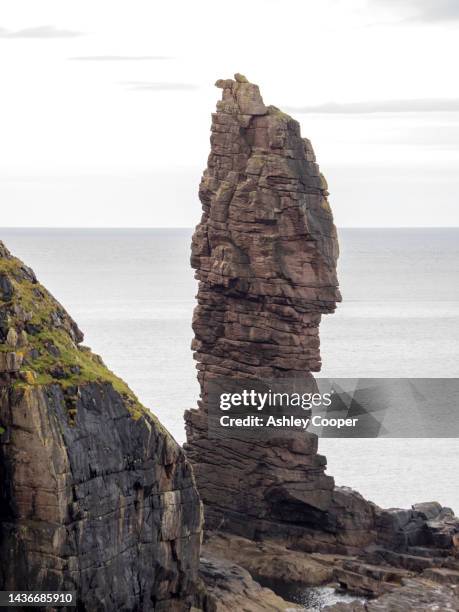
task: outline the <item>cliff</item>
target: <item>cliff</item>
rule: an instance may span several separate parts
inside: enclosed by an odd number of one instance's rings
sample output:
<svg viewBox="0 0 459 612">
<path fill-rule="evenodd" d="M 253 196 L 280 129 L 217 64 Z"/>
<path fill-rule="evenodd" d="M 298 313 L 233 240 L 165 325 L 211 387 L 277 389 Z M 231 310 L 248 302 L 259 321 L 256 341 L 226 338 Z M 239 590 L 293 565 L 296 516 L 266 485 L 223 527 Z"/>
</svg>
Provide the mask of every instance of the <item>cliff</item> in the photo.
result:
<svg viewBox="0 0 459 612">
<path fill-rule="evenodd" d="M 66 311 L 37 280 L 32 270 L 17 259 L 0 242 L 0 590 L 76 590 L 79 610 L 96 611 L 129 610 L 189 610 L 194 594 L 198 573 L 202 518 L 201 505 L 190 465 L 181 449 L 151 413 L 142 406 L 127 385 L 106 368 L 100 358 L 82 345 L 83 335 Z"/>
<path fill-rule="evenodd" d="M 193 466 L 204 507 L 208 535 L 205 551 L 236 561 L 265 583 L 275 580 L 286 586 L 337 582 L 352 592 L 376 597 L 401 586 L 403 581 L 432 570 L 426 579 L 452 584 L 459 581 L 457 554 L 459 523 L 450 510 L 435 503 L 418 504 L 407 510 L 379 508 L 351 489 L 335 486 L 333 478 L 325 474 L 326 459 L 318 453 L 318 437 L 301 431 L 264 440 L 257 433 L 210 430 L 214 386 L 228 389 L 234 381 L 244 380 L 254 385 L 264 381 L 289 381 L 314 389 L 313 372 L 320 371 L 319 326 L 322 314 L 332 313 L 340 299 L 336 270 L 338 243 L 325 180 L 319 170 L 310 141 L 301 137 L 299 123 L 275 107 L 265 105 L 257 86 L 238 73 L 233 80 L 220 80 L 215 84 L 224 92 L 212 117 L 211 150 L 199 191 L 203 214 L 193 236 L 191 261 L 199 286 L 193 320 L 193 347 L 201 390 L 198 408 L 186 411 L 187 455 Z M 448 591 L 444 597 L 458 599 Z M 440 568 L 443 578 L 431 568 Z"/>
</svg>

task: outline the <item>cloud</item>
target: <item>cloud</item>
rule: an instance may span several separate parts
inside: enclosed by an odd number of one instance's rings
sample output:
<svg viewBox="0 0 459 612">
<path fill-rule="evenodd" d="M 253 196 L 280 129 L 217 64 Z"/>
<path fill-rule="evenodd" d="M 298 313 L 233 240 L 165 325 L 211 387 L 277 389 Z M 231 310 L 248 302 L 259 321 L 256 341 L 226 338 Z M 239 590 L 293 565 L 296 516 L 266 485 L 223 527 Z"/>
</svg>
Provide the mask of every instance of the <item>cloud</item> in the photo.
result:
<svg viewBox="0 0 459 612">
<path fill-rule="evenodd" d="M 127 81 L 120 83 L 123 85 L 129 90 L 134 91 L 157 91 L 155 92 L 164 91 L 189 91 L 198 89 L 198 85 L 188 83 L 172 82 L 155 82 L 133 81 Z"/>
<path fill-rule="evenodd" d="M 71 61 L 82 61 L 101 62 L 134 61 L 156 61 L 171 60 L 175 58 L 164 56 L 133 56 L 111 55 L 101 55 L 99 56 L 80 56 L 67 58 Z"/>
<path fill-rule="evenodd" d="M 370 5 L 376 5 L 407 9 L 413 9 L 413 13 L 405 21 L 437 22 L 452 21 L 459 20 L 459 4 L 458 0 L 407 0 L 403 3 L 398 0 L 369 0 Z"/>
<path fill-rule="evenodd" d="M 299 107 L 285 107 L 288 112 L 304 114 L 308 113 L 325 114 L 357 114 L 380 113 L 432 112 L 459 112 L 459 99 L 433 99 L 415 99 L 395 100 L 367 101 L 344 103 L 329 102 L 324 104 Z"/>
<path fill-rule="evenodd" d="M 54 26 L 47 25 L 45 26 L 41 26 L 26 28 L 15 31 L 11 31 L 4 28 L 0 28 L 0 38 L 16 39 L 20 38 L 39 39 L 71 38 L 83 35 L 83 33 L 76 31 L 64 29 L 60 29 Z"/>
</svg>

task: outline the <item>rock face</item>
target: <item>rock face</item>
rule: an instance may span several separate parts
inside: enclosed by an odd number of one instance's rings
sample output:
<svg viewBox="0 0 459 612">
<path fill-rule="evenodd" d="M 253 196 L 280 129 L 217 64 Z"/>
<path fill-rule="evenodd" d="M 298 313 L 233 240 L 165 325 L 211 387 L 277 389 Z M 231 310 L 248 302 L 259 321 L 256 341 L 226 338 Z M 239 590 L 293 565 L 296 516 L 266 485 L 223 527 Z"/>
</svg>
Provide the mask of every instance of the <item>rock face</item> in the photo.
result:
<svg viewBox="0 0 459 612">
<path fill-rule="evenodd" d="M 318 328 L 322 314 L 333 312 L 340 298 L 336 276 L 337 236 L 327 198 L 327 185 L 317 166 L 310 142 L 301 137 L 298 123 L 273 106 L 265 106 L 257 86 L 238 73 L 233 80 L 216 81 L 224 93 L 212 118 L 211 151 L 199 192 L 204 214 L 193 236 L 191 261 L 199 284 L 193 327 L 195 335 L 193 343 L 201 392 L 198 408 L 185 412 L 187 443 L 184 447 L 193 466 L 204 507 L 208 538 L 204 553 L 221 555 L 241 565 L 261 581 L 309 584 L 332 581 L 351 592 L 366 596 L 385 596 L 417 576 L 434 584 L 426 597 L 445 589 L 445 597 L 457 597 L 450 588 L 436 584 L 458 580 L 459 522 L 450 510 L 433 502 L 415 505 L 409 510 L 378 508 L 353 490 L 335 486 L 332 478 L 325 474 L 326 460 L 319 452 L 315 434 L 292 432 L 291 437 L 272 437 L 266 441 L 250 435 L 210 435 L 208 430 L 212 385 L 219 380 L 281 381 L 289 378 L 314 386 L 313 372 L 321 369 Z M 397 609 L 389 606 L 368 609 Z"/>
<path fill-rule="evenodd" d="M 32 271 L 18 260 L 0 242 L 0 590 L 73 590 L 77 592 L 78 609 L 82 611 L 145 610 L 189 610 L 198 574 L 202 518 L 201 505 L 190 466 L 182 450 L 153 416 L 141 406 L 127 385 L 110 372 L 99 358 L 80 344 L 84 336 L 64 309 L 37 281 Z"/>
<path fill-rule="evenodd" d="M 333 479 L 325 474 L 326 459 L 317 453 L 317 436 L 309 434 L 261 444 L 257 440 L 208 440 L 207 433 L 209 384 L 220 377 L 260 380 L 290 378 L 313 382 L 311 372 L 320 370 L 319 325 L 322 314 L 333 312 L 340 298 L 336 273 L 338 250 L 337 235 L 328 201 L 327 183 L 320 173 L 310 141 L 301 137 L 299 124 L 275 107 L 264 105 L 258 87 L 237 74 L 234 80 L 219 80 L 216 85 L 223 90 L 223 97 L 212 117 L 211 151 L 199 190 L 204 213 L 193 237 L 191 261 L 199 281 L 198 301 L 193 320 L 195 336 L 193 343 L 201 391 L 200 409 L 186 412 L 187 454 L 194 466 L 199 488 L 205 507 L 207 525 L 213 528 L 221 525 L 242 536 L 255 538 L 273 531 L 273 524 L 281 527 L 279 532 L 307 545 L 311 531 L 322 539 L 324 548 L 339 541 L 345 547 L 371 540 L 372 510 L 361 497 L 349 490 L 335 489 Z"/>
</svg>

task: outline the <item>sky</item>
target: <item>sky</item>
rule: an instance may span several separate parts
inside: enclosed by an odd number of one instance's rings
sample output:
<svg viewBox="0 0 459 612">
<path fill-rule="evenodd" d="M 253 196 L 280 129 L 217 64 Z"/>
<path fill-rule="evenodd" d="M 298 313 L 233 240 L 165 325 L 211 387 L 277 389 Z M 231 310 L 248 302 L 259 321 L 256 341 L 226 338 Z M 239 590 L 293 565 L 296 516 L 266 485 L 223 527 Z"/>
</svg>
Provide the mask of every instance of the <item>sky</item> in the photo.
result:
<svg viewBox="0 0 459 612">
<path fill-rule="evenodd" d="M 459 83 L 456 64 L 459 53 L 459 4 L 458 0 L 234 0 L 227 4 L 210 1 L 96 0 L 0 0 L 0 180 L 1 226 L 17 227 L 192 227 L 199 221 L 201 209 L 196 190 L 209 152 L 210 115 L 221 93 L 213 82 L 240 72 L 260 86 L 265 103 L 277 105 L 300 121 L 303 135 L 311 139 L 322 171 L 328 180 L 336 224 L 344 227 L 459 226 L 459 170 Z"/>
</svg>

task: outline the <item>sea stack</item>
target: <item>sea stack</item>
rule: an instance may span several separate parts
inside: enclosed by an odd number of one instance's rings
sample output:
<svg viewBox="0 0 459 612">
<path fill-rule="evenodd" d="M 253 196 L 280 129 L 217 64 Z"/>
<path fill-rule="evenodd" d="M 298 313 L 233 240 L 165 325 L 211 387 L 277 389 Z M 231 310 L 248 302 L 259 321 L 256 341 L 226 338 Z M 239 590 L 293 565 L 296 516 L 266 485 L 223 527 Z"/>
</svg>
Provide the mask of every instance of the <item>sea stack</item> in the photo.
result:
<svg viewBox="0 0 459 612">
<path fill-rule="evenodd" d="M 187 455 L 193 466 L 198 487 L 205 509 L 206 541 L 205 550 L 231 559 L 258 577 L 285 583 L 318 584 L 334 580 L 351 591 L 374 597 L 401 585 L 403 580 L 429 568 L 440 568 L 450 581 L 459 580 L 456 557 L 459 544 L 459 523 L 451 510 L 435 502 L 414 504 L 411 509 L 381 509 L 348 487 L 336 487 L 333 478 L 325 474 L 326 459 L 318 453 L 318 438 L 310 432 L 297 432 L 264 440 L 252 435 L 239 435 L 236 430 L 220 437 L 210 429 L 211 388 L 217 380 L 279 381 L 288 380 L 314 385 L 313 372 L 320 371 L 319 326 L 322 314 L 332 313 L 340 299 L 336 271 L 338 240 L 329 203 L 327 184 L 318 167 L 310 141 L 301 137 L 299 123 L 273 106 L 266 106 L 257 87 L 238 73 L 234 79 L 216 81 L 223 94 L 212 117 L 211 151 L 199 190 L 203 213 L 193 237 L 191 262 L 199 284 L 193 323 L 193 345 L 201 391 L 198 407 L 185 412 Z"/>
<path fill-rule="evenodd" d="M 202 511 L 191 468 L 182 450 L 155 417 L 141 405 L 127 385 L 106 368 L 100 358 L 82 345 L 83 334 L 67 312 L 37 280 L 33 271 L 16 258 L 0 242 L 0 590 L 76 591 L 78 610 L 110 612 L 114 610 L 176 611 L 189 610 L 194 600 L 199 563 Z"/>
<path fill-rule="evenodd" d="M 322 314 L 333 312 L 340 297 L 336 272 L 338 241 L 328 198 L 327 184 L 319 169 L 310 141 L 301 137 L 299 123 L 275 107 L 265 105 L 257 85 L 248 82 L 244 76 L 236 74 L 234 80 L 219 80 L 216 84 L 224 93 L 212 118 L 211 153 L 198 191 L 204 212 L 193 236 L 191 262 L 199 282 L 198 301 L 193 318 L 194 348 L 201 393 L 199 409 L 186 412 L 187 453 L 194 467 L 200 492 L 204 502 L 207 528 L 221 526 L 252 539 L 271 529 L 268 523 L 279 522 L 278 534 L 293 529 L 294 518 L 301 514 L 301 524 L 307 529 L 328 523 L 327 515 L 334 495 L 334 482 L 325 472 L 326 459 L 317 453 L 317 436 L 308 433 L 296 435 L 292 440 L 271 440 L 265 444 L 235 439 L 216 442 L 207 437 L 209 385 L 218 378 L 248 378 L 256 380 L 295 378 L 313 381 L 311 373 L 320 370 L 319 327 Z"/>
<path fill-rule="evenodd" d="M 329 203 L 327 182 L 320 172 L 310 140 L 301 137 L 299 123 L 275 107 L 265 105 L 257 85 L 248 82 L 244 76 L 236 74 L 234 80 L 219 80 L 216 84 L 224 93 L 212 117 L 211 150 L 199 191 L 204 214 L 193 236 L 191 262 L 196 271 L 199 287 L 193 321 L 195 355 L 201 392 L 199 409 L 186 412 L 187 453 L 194 467 L 199 489 L 205 505 L 206 525 L 211 528 L 222 525 L 240 535 L 256 538 L 272 530 L 272 524 L 278 523 L 277 532 L 301 539 L 310 531 L 320 528 L 325 547 L 338 536 L 343 545 L 361 543 L 370 537 L 371 513 L 358 495 L 335 488 L 333 479 L 325 474 L 326 459 L 317 453 L 317 436 L 308 433 L 264 443 L 235 439 L 216 442 L 207 437 L 209 385 L 220 377 L 259 380 L 294 379 L 314 382 L 311 372 L 320 371 L 319 326 L 322 315 L 333 312 L 340 297 L 336 272 L 338 253 L 337 233 Z M 347 528 L 353 520 L 346 507 L 361 504 L 361 525 L 350 533 Z M 332 517 L 330 510 L 338 505 L 342 511 Z"/>
</svg>

